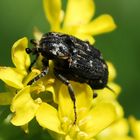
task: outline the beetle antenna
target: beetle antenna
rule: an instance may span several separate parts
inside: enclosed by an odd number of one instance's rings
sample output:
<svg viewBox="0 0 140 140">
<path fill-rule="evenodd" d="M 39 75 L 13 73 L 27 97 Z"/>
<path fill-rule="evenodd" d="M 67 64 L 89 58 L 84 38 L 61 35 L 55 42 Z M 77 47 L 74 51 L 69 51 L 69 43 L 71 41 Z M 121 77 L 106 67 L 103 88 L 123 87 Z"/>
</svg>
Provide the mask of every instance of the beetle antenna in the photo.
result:
<svg viewBox="0 0 140 140">
<path fill-rule="evenodd" d="M 30 42 L 32 44 L 35 46 L 39 45 L 38 44 L 36 40 L 35 39 L 31 39 Z"/>
</svg>

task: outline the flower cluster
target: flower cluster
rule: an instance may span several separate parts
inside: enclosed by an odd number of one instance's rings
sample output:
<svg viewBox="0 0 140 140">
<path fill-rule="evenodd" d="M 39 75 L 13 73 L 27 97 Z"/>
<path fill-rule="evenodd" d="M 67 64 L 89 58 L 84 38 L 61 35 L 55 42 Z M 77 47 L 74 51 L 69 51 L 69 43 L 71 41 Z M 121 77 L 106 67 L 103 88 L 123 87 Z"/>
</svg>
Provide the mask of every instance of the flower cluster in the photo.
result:
<svg viewBox="0 0 140 140">
<path fill-rule="evenodd" d="M 97 98 L 97 100 L 93 101 L 93 90 L 86 84 L 82 84 L 70 81 L 75 92 L 76 100 L 77 119 L 76 124 L 73 124 L 75 118 L 73 108 L 73 103 L 70 97 L 66 86 L 58 81 L 54 76 L 51 70 L 49 74 L 45 77 L 34 84 L 30 86 L 27 85 L 28 82 L 41 72 L 34 67 L 31 72 L 27 72 L 30 64 L 30 60 L 29 55 L 25 53 L 25 49 L 27 46 L 28 42 L 27 38 L 23 38 L 14 43 L 12 50 L 12 60 L 15 66 L 16 67 L 0 67 L 0 79 L 6 84 L 7 88 L 7 92 L 0 93 L 0 105 L 11 105 L 10 109 L 13 114 L 11 121 L 12 124 L 16 126 L 20 126 L 25 129 L 25 132 L 28 132 L 28 123 L 35 117 L 38 122 L 42 127 L 50 130 L 57 133 L 57 138 L 66 139 L 90 139 L 98 134 L 102 130 L 108 126 L 115 121 L 118 115 L 117 114 L 116 105 L 110 101 L 107 100 L 108 97 L 105 97 L 104 101 Z M 51 63 L 50 61 L 50 67 L 53 67 Z M 17 59 L 21 57 L 21 60 Z M 52 96 L 49 97 L 50 93 Z M 111 65 L 110 63 L 107 65 Z M 100 99 L 100 92 L 99 97 Z"/>
<path fill-rule="evenodd" d="M 0 93 L 0 105 L 10 105 L 10 109 L 12 113 L 11 123 L 16 126 L 21 126 L 28 134 L 28 125 L 33 118 L 36 118 L 37 122 L 51 134 L 54 139 L 63 140 L 126 140 L 140 140 L 140 122 L 133 117 L 130 117 L 129 120 L 125 119 L 123 110 L 120 104 L 118 103 L 117 98 L 121 90 L 120 86 L 115 83 L 116 71 L 112 63 L 108 62 L 107 63 L 109 71 L 109 76 L 108 85 L 112 90 L 106 88 L 99 90 L 93 90 L 89 85 L 71 81 L 70 82 L 74 90 L 76 99 L 76 105 L 77 119 L 75 124 L 74 122 L 75 118 L 73 104 L 66 85 L 62 84 L 59 80 L 56 79 L 53 73 L 53 62 L 49 60 L 49 71 L 48 75 L 40 79 L 35 83 L 31 85 L 27 85 L 27 83 L 40 73 L 40 57 L 35 67 L 32 67 L 31 71 L 28 70 L 31 63 L 29 55 L 24 51 L 28 46 L 28 39 L 24 37 L 15 42 L 11 51 L 11 55 L 14 66 L 12 67 L 0 67 L 0 78 L 5 84 L 7 91 Z M 61 32 L 73 35 L 84 40 L 88 40 L 91 44 L 95 42 L 93 36 L 114 30 L 116 26 L 112 17 L 106 14 L 100 16 L 93 20 L 92 19 L 95 13 L 95 5 L 93 0 L 68 0 L 65 14 L 62 8 L 61 0 L 43 0 L 44 7 L 46 16 L 51 26 L 51 31 Z M 34 34 L 38 40 L 42 33 L 37 30 Z M 133 134 L 133 138 L 129 136 L 130 126 Z M 95 98 L 92 97 L 97 93 L 99 95 Z M 128 125 L 128 121 L 130 125 Z"/>
<path fill-rule="evenodd" d="M 77 37 L 83 40 L 87 40 L 92 44 L 95 42 L 95 38 L 94 40 L 93 36 L 109 32 L 115 29 L 116 27 L 116 25 L 113 19 L 110 15 L 106 14 L 104 14 L 94 19 L 93 18 L 95 14 L 95 2 L 94 4 L 93 0 L 68 0 L 65 13 L 62 9 L 62 4 L 61 0 L 43 0 L 43 4 L 46 17 L 49 22 L 51 27 L 51 31 L 55 31 L 65 33 L 76 36 Z M 38 37 L 40 36 L 38 31 L 34 34 Z"/>
</svg>

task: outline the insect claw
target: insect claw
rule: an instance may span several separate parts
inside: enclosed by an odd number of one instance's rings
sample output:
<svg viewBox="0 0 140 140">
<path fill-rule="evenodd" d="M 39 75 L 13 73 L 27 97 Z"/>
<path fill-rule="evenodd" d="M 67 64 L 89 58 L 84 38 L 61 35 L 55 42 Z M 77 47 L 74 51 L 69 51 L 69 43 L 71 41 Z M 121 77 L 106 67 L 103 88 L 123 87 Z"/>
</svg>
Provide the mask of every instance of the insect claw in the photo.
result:
<svg viewBox="0 0 140 140">
<path fill-rule="evenodd" d="M 99 95 L 97 93 L 93 93 L 93 99 L 97 97 Z"/>
<path fill-rule="evenodd" d="M 111 88 L 107 85 L 105 86 L 108 90 L 112 91 L 116 96 L 118 94 Z"/>
</svg>

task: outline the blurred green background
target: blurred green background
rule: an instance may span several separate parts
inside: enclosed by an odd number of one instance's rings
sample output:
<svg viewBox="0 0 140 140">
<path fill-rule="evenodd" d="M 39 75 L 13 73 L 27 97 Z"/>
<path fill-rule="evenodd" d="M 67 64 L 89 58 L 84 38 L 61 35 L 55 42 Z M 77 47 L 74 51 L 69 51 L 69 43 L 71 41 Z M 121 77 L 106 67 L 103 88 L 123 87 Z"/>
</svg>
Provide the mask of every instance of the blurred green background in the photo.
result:
<svg viewBox="0 0 140 140">
<path fill-rule="evenodd" d="M 106 59 L 111 61 L 115 66 L 117 70 L 118 75 L 116 81 L 116 82 L 120 84 L 122 88 L 122 92 L 119 98 L 120 103 L 123 105 L 125 112 L 126 116 L 133 114 L 140 119 L 140 114 L 139 110 L 140 102 L 140 96 L 139 92 L 140 88 L 140 73 L 139 75 L 140 69 L 140 1 L 136 0 L 95 0 L 96 6 L 96 16 L 101 15 L 99 14 L 107 13 L 111 14 L 114 18 L 117 24 L 117 30 L 108 34 L 101 35 L 96 37 L 96 47 L 100 49 Z M 49 32 L 49 25 L 45 17 L 41 0 L 0 0 L 0 65 L 8 66 L 12 64 L 10 56 L 10 50 L 13 43 L 20 38 L 26 36 L 29 38 L 33 38 L 32 32 L 34 27 L 36 26 L 43 32 Z M 26 136 L 21 130 L 10 125 L 10 126 L 5 125 L 5 123 L 2 123 L 1 116 L 3 117 L 7 115 L 9 111 L 7 107 L 1 108 L 6 112 L 0 116 L 0 140 L 5 140 L 16 139 L 20 140 L 25 139 L 41 139 L 39 140 L 47 139 L 47 137 L 36 124 L 34 127 L 37 129 L 33 131 L 30 136 Z M 4 90 L 1 86 L 0 91 Z"/>
</svg>

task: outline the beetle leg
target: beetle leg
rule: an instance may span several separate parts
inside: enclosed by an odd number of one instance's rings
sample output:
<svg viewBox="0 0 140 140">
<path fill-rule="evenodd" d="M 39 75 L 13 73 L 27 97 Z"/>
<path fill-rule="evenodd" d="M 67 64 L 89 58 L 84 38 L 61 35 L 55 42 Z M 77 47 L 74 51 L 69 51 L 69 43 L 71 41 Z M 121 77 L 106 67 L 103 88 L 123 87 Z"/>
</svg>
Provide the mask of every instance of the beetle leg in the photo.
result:
<svg viewBox="0 0 140 140">
<path fill-rule="evenodd" d="M 49 67 L 48 67 L 43 70 L 42 71 L 42 72 L 33 79 L 30 81 L 29 82 L 27 85 L 31 85 L 37 81 L 41 78 L 47 75 L 49 70 Z"/>
<path fill-rule="evenodd" d="M 34 83 L 41 78 L 47 75 L 49 70 L 48 61 L 47 59 L 43 58 L 42 61 L 44 68 L 39 75 L 38 74 L 35 78 L 30 81 L 29 82 L 27 85 L 30 85 Z"/>
<path fill-rule="evenodd" d="M 43 67 L 48 67 L 49 66 L 49 62 L 48 59 L 44 58 L 42 60 Z"/>
<path fill-rule="evenodd" d="M 75 117 L 74 122 L 75 125 L 76 123 L 77 118 L 76 107 L 76 100 L 74 91 L 71 84 L 70 84 L 69 80 L 68 80 L 62 75 L 55 71 L 54 72 L 54 73 L 58 79 L 66 85 L 68 86 L 69 95 L 70 95 L 72 102 L 73 100 L 74 113 Z"/>
</svg>

